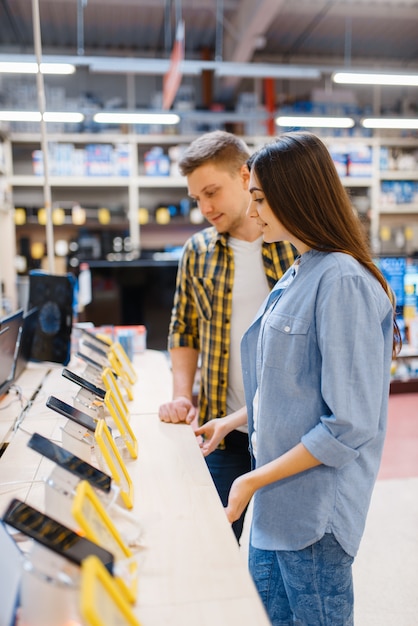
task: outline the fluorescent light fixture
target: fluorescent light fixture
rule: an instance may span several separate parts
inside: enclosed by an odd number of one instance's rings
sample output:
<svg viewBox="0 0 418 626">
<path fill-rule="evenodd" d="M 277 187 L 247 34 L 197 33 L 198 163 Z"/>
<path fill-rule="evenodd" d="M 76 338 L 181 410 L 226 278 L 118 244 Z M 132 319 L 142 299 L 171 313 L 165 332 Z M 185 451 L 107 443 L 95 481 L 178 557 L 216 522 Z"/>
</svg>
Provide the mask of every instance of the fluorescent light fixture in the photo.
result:
<svg viewBox="0 0 418 626">
<path fill-rule="evenodd" d="M 364 118 L 361 122 L 362 126 L 366 128 L 375 129 L 418 129 L 418 118 L 380 118 Z"/>
<path fill-rule="evenodd" d="M 253 63 L 222 62 L 215 65 L 215 72 L 218 77 L 236 77 L 257 78 L 262 77 L 266 78 L 287 79 L 307 79 L 316 80 L 321 77 L 321 71 L 315 68 L 294 66 L 290 65 L 282 65 L 262 63 L 261 64 Z"/>
<path fill-rule="evenodd" d="M 110 113 L 96 113 L 93 118 L 95 122 L 109 124 L 158 124 L 171 125 L 179 123 L 180 119 L 179 115 L 171 113 L 128 113 L 116 112 Z"/>
<path fill-rule="evenodd" d="M 38 73 L 38 63 L 34 62 L 0 62 L 0 73 L 30 74 L 34 74 Z M 73 74 L 76 68 L 73 64 L 65 63 L 40 63 L 40 70 L 42 74 Z"/>
<path fill-rule="evenodd" d="M 320 128 L 352 128 L 355 123 L 353 119 L 349 117 L 335 117 L 313 116 L 278 116 L 275 121 L 278 126 L 287 127 L 297 127 Z"/>
<path fill-rule="evenodd" d="M 375 85 L 400 86 L 418 86 L 418 74 L 383 73 L 363 72 L 335 72 L 332 77 L 333 82 L 341 84 Z"/>
<path fill-rule="evenodd" d="M 41 113 L 36 111 L 0 111 L 0 121 L 19 122 L 41 122 Z M 72 112 L 44 112 L 44 122 L 78 123 L 84 120 L 84 116 L 82 113 Z"/>
<path fill-rule="evenodd" d="M 45 122 L 58 122 L 75 123 L 79 123 L 83 121 L 85 116 L 81 113 L 75 112 L 44 112 L 44 118 Z"/>
<path fill-rule="evenodd" d="M 40 112 L 28 111 L 0 111 L 0 121 L 9 121 L 37 122 L 41 122 L 41 116 Z"/>
</svg>

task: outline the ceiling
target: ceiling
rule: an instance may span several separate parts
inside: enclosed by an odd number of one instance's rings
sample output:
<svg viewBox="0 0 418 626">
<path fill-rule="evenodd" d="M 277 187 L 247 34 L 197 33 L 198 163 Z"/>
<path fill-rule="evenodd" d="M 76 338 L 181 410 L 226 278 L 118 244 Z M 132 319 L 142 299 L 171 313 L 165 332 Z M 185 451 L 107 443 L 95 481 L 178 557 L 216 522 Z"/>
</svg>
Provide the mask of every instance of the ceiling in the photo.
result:
<svg viewBox="0 0 418 626">
<path fill-rule="evenodd" d="M 308 88 L 325 88 L 332 69 L 350 66 L 405 71 L 418 71 L 418 0 L 257 0 L 128 0 L 33 0 L 32 6 L 39 6 L 43 56 L 67 55 L 86 65 L 90 57 L 117 58 L 117 72 L 124 72 L 124 62 L 121 58 L 168 60 L 173 43 L 176 22 L 183 18 L 185 25 L 185 60 L 191 60 L 260 64 L 268 63 L 276 66 L 314 66 L 322 69 L 321 77 L 315 84 L 311 82 Z M 34 55 L 34 42 L 31 7 L 28 0 L 0 0 L 0 59 L 4 54 Z M 245 78 L 231 76 L 222 79 L 220 98 L 231 99 Z M 417 101 L 418 88 L 404 88 L 402 94 L 408 97 L 409 103 Z M 279 89 L 290 89 L 285 84 Z"/>
</svg>

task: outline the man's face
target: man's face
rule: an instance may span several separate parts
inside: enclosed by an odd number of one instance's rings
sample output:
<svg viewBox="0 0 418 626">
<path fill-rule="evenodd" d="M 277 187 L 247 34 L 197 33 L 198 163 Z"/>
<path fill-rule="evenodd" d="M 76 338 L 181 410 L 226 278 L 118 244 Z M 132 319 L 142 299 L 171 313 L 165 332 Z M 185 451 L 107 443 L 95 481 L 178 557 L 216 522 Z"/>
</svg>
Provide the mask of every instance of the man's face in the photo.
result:
<svg viewBox="0 0 418 626">
<path fill-rule="evenodd" d="M 248 188 L 248 179 L 249 175 L 246 165 L 233 176 L 223 168 L 212 163 L 206 163 L 187 176 L 189 196 L 196 201 L 203 216 L 216 228 L 219 233 L 228 233 L 233 237 L 235 232 L 247 218 L 246 212 L 250 199 Z"/>
</svg>

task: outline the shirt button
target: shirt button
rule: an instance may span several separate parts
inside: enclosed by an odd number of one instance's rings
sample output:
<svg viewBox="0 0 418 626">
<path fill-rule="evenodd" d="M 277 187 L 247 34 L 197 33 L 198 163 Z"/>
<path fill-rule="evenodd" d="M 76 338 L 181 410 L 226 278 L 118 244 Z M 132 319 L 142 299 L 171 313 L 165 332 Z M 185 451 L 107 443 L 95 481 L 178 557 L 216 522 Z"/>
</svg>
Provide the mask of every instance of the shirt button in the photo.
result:
<svg viewBox="0 0 418 626">
<path fill-rule="evenodd" d="M 291 329 L 290 326 L 289 327 L 288 325 L 284 327 L 284 331 L 287 333 L 290 332 Z"/>
</svg>

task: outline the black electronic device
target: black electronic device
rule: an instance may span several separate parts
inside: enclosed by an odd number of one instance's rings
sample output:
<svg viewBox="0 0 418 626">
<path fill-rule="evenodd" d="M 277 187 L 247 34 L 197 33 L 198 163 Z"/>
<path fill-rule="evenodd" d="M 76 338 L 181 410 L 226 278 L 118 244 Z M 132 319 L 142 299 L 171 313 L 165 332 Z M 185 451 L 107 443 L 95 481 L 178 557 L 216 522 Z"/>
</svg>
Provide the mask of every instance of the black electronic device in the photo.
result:
<svg viewBox="0 0 418 626">
<path fill-rule="evenodd" d="M 111 477 L 50 440 L 35 432 L 27 443 L 29 447 L 52 461 L 62 468 L 73 474 L 82 480 L 88 481 L 91 486 L 108 494 L 111 488 Z"/>
<path fill-rule="evenodd" d="M 46 406 L 54 410 L 63 416 L 75 422 L 89 431 L 94 434 L 97 423 L 93 418 L 72 406 L 54 396 L 50 396 L 46 402 Z"/>
<path fill-rule="evenodd" d="M 31 359 L 35 361 L 48 361 L 60 363 L 65 365 L 69 362 L 71 353 L 71 337 L 73 313 L 73 301 L 75 278 L 72 274 L 60 275 L 53 275 L 37 270 L 29 273 L 29 308 L 38 307 L 39 311 L 31 349 Z"/>
<path fill-rule="evenodd" d="M 94 333 L 82 327 L 78 329 L 83 337 L 88 341 L 96 345 L 102 350 L 106 352 L 111 348 L 110 344 L 104 339 L 103 339 Z"/>
<path fill-rule="evenodd" d="M 18 346 L 15 358 L 14 380 L 16 381 L 24 371 L 28 363 L 31 359 L 31 354 L 33 338 L 35 333 L 35 329 L 37 324 L 39 311 L 38 307 L 34 307 L 24 315 L 22 324 L 18 340 Z"/>
<path fill-rule="evenodd" d="M 96 354 L 103 360 L 107 360 L 108 356 L 108 350 L 104 349 L 104 345 L 103 347 L 100 346 L 96 343 L 89 341 L 85 340 L 87 341 L 83 341 L 83 345 L 87 348 L 91 350 Z"/>
<path fill-rule="evenodd" d="M 102 374 L 106 366 L 103 365 L 99 363 L 93 359 L 89 356 L 81 352 L 76 352 L 75 356 L 79 358 L 85 362 L 88 365 L 92 367 L 97 370 L 99 374 Z M 112 371 L 113 376 L 117 379 L 118 377 L 119 376 L 115 373 L 117 372 Z"/>
<path fill-rule="evenodd" d="M 102 400 L 104 400 L 106 394 L 106 390 L 101 388 L 84 378 L 66 368 L 62 369 L 62 375 L 67 379 L 83 388 Z"/>
<path fill-rule="evenodd" d="M 23 323 L 23 309 L 19 309 L 18 311 L 10 315 L 1 318 L 0 323 L 0 329 L 8 331 L 1 335 L 0 348 L 0 395 L 2 395 L 8 390 L 14 379 L 15 363 L 15 356 L 17 351 L 19 334 Z"/>
<path fill-rule="evenodd" d="M 9 505 L 3 516 L 3 522 L 31 538 L 77 565 L 81 565 L 84 559 L 93 554 L 97 556 L 106 567 L 110 573 L 113 573 L 114 555 L 97 544 L 79 535 L 56 520 L 18 499 L 14 498 Z"/>
</svg>

